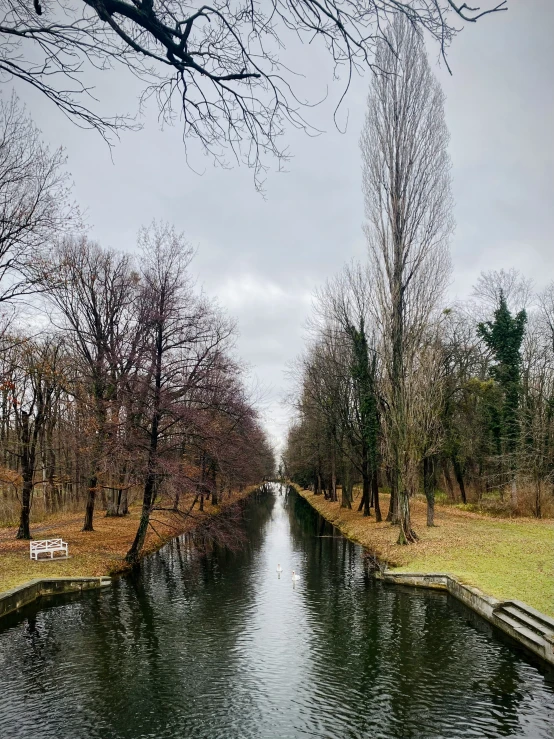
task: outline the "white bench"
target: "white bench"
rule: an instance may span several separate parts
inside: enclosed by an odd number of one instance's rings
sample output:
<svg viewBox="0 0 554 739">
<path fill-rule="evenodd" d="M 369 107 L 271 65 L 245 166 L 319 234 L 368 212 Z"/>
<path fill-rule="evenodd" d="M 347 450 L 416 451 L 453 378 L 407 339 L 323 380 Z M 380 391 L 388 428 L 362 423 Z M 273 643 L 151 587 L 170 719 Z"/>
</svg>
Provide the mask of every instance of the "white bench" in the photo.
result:
<svg viewBox="0 0 554 739">
<path fill-rule="evenodd" d="M 68 557 L 68 544 L 60 539 L 53 539 L 49 540 L 38 540 L 30 542 L 30 559 L 39 560 L 39 554 L 50 554 L 50 558 L 53 559 L 55 552 L 61 552 L 63 557 Z"/>
</svg>

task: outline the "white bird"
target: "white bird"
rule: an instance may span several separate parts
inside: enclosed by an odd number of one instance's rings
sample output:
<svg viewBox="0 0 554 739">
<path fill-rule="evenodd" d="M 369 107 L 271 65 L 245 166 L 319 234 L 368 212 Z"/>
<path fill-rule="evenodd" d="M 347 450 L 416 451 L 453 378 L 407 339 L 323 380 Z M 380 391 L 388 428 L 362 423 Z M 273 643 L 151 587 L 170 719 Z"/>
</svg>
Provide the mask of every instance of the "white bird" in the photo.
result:
<svg viewBox="0 0 554 739">
<path fill-rule="evenodd" d="M 281 563 L 278 563 L 277 568 L 277 572 L 280 573 L 282 572 L 282 568 L 280 564 Z"/>
<path fill-rule="evenodd" d="M 295 582 L 299 580 L 300 579 L 299 575 L 295 574 L 295 572 L 293 569 L 292 574 L 292 581 Z"/>
</svg>

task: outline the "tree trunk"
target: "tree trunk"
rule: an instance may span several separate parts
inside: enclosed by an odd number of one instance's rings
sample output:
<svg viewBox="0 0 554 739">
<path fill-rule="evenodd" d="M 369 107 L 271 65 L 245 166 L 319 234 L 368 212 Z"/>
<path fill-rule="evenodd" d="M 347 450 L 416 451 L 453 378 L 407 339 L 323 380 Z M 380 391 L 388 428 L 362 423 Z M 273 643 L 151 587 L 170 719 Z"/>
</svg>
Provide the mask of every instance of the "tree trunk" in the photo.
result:
<svg viewBox="0 0 554 739">
<path fill-rule="evenodd" d="M 149 469 L 145 483 L 143 502 L 140 521 L 133 543 L 126 556 L 126 560 L 135 567 L 138 564 L 141 551 L 145 541 L 149 523 L 150 514 L 155 495 L 156 481 L 156 476 L 153 469 Z"/>
<path fill-rule="evenodd" d="M 345 464 L 344 469 L 342 486 L 341 497 L 341 507 L 343 508 L 352 509 L 352 491 L 351 486 L 350 471 L 347 464 Z"/>
<path fill-rule="evenodd" d="M 418 537 L 411 526 L 411 517 L 408 491 L 404 490 L 398 497 L 399 505 L 399 515 L 400 531 L 397 543 L 401 545 L 405 545 L 417 541 Z"/>
<path fill-rule="evenodd" d="M 352 509 L 352 501 L 350 485 L 345 480 L 342 485 L 341 492 L 341 507 L 343 508 Z"/>
<path fill-rule="evenodd" d="M 129 514 L 128 501 L 128 489 L 126 488 L 120 491 L 120 500 L 118 508 L 120 515 L 125 516 Z"/>
<path fill-rule="evenodd" d="M 372 494 L 374 506 L 376 521 L 379 524 L 382 520 L 382 516 L 380 508 L 379 496 L 378 479 L 378 475 L 376 470 L 372 476 Z"/>
<path fill-rule="evenodd" d="M 370 509 L 374 507 L 374 484 L 373 486 L 374 473 L 372 472 L 370 477 L 371 481 L 370 488 L 370 504 L 369 502 Z"/>
<path fill-rule="evenodd" d="M 118 507 L 120 492 L 113 487 L 109 492 L 107 500 L 106 517 L 114 517 L 118 515 Z"/>
<path fill-rule="evenodd" d="M 100 433 L 96 441 L 91 466 L 91 470 L 88 481 L 84 523 L 82 531 L 86 532 L 90 532 L 94 531 L 93 522 L 95 503 L 98 481 L 98 473 L 101 451 Z"/>
<path fill-rule="evenodd" d="M 42 437 L 41 448 L 43 471 L 43 492 L 46 511 L 50 513 L 55 511 L 56 503 L 54 484 L 55 466 L 55 455 L 52 442 L 52 427 L 49 423 Z"/>
<path fill-rule="evenodd" d="M 216 463 L 212 460 L 209 467 L 209 473 L 211 485 L 211 504 L 214 506 L 218 505 L 219 501 L 219 495 L 217 485 L 217 474 Z"/>
<path fill-rule="evenodd" d="M 433 494 L 427 501 L 427 527 L 435 527 L 434 518 L 434 514 L 435 500 Z"/>
<path fill-rule="evenodd" d="M 370 510 L 371 482 L 371 478 L 369 470 L 369 466 L 367 456 L 367 449 L 364 450 L 362 464 L 363 464 L 362 477 L 362 494 L 363 512 L 363 516 L 367 517 L 371 515 Z"/>
<path fill-rule="evenodd" d="M 456 456 L 452 456 L 452 461 L 455 475 L 460 491 L 463 503 L 466 504 L 467 500 L 463 475 L 462 467 Z"/>
<path fill-rule="evenodd" d="M 335 503 L 337 500 L 337 490 L 336 467 L 336 451 L 334 443 L 332 443 L 331 448 L 331 500 Z"/>
<path fill-rule="evenodd" d="M 435 488 L 436 486 L 436 471 L 435 458 L 431 456 L 426 456 L 423 461 L 423 476 L 424 492 L 427 502 L 427 527 L 434 527 Z"/>
<path fill-rule="evenodd" d="M 36 427 L 32 442 L 31 438 L 29 418 L 29 412 L 21 411 L 21 427 L 20 436 L 22 453 L 21 458 L 22 477 L 23 481 L 22 490 L 22 501 L 19 527 L 15 538 L 19 539 L 30 540 L 30 513 L 33 485 L 33 480 L 35 461 Z"/>
<path fill-rule="evenodd" d="M 104 436 L 106 419 L 103 409 L 97 410 L 97 428 L 93 454 L 91 465 L 91 470 L 89 476 L 87 498 L 84 523 L 82 531 L 94 531 L 93 522 L 94 512 L 98 481 L 99 470 L 104 448 Z M 97 399 L 97 403 L 101 403 L 101 395 Z"/>
<path fill-rule="evenodd" d="M 389 509 L 387 514 L 386 521 L 389 522 L 393 525 L 397 525 L 399 523 L 398 504 L 398 500 L 397 485 L 396 481 L 391 476 Z"/>
<path fill-rule="evenodd" d="M 62 487 L 59 483 L 54 489 L 56 503 L 54 507 L 58 510 L 62 510 L 64 505 L 64 493 Z"/>
<path fill-rule="evenodd" d="M 16 537 L 18 539 L 29 540 L 31 539 L 30 530 L 30 512 L 32 491 L 33 487 L 32 480 L 24 477 L 22 491 L 22 503 L 21 507 L 19 528 Z"/>
<path fill-rule="evenodd" d="M 94 512 L 97 481 L 96 473 L 93 473 L 89 480 L 84 523 L 82 531 L 87 532 L 94 531 L 93 524 L 93 520 Z"/>
<path fill-rule="evenodd" d="M 138 565 L 142 548 L 146 537 L 150 515 L 157 494 L 158 478 L 158 453 L 159 429 L 161 418 L 161 390 L 163 346 L 163 329 L 158 323 L 156 339 L 156 360 L 154 377 L 155 385 L 155 390 L 151 421 L 146 480 L 144 487 L 141 517 L 135 538 L 131 547 L 126 556 L 126 560 L 133 566 Z"/>
<path fill-rule="evenodd" d="M 542 484 L 540 478 L 536 479 L 535 500 L 534 514 L 536 518 L 540 519 L 542 516 Z"/>
<path fill-rule="evenodd" d="M 157 453 L 160 417 L 158 409 L 159 405 L 158 395 L 157 394 L 152 423 L 150 437 L 150 443 L 147 466 L 147 472 L 143 495 L 143 501 L 140 520 L 136 535 L 132 545 L 125 558 L 131 565 L 136 566 L 139 561 L 140 555 L 146 536 L 149 523 L 149 519 L 152 508 L 157 492 L 157 463 L 158 465 Z"/>
<path fill-rule="evenodd" d="M 454 489 L 452 480 L 448 466 L 448 461 L 444 458 L 442 466 L 444 476 L 449 495 L 452 500 L 454 500 Z"/>
<path fill-rule="evenodd" d="M 392 505 L 391 522 L 400 524 L 399 544 L 410 543 L 415 540 L 411 525 L 409 492 L 406 488 L 402 467 L 404 463 L 405 453 L 405 445 L 404 440 L 406 423 L 405 410 L 404 365 L 404 321 L 403 272 L 402 245 L 400 241 L 395 239 L 394 250 L 394 265 L 391 289 L 392 301 L 392 328 L 391 332 L 392 350 L 392 371 L 391 382 L 393 390 L 393 412 L 391 441 L 392 453 L 392 477 L 395 482 L 395 489 L 397 498 L 396 511 Z M 399 235 L 402 230 L 398 223 L 400 212 L 394 211 L 395 229 Z M 391 489 L 391 504 L 393 503 Z"/>
<path fill-rule="evenodd" d="M 48 448 L 46 452 L 46 473 L 47 487 L 50 503 L 50 510 L 55 512 L 57 501 L 55 480 L 56 458 L 51 436 L 51 432 L 48 435 Z"/>
</svg>

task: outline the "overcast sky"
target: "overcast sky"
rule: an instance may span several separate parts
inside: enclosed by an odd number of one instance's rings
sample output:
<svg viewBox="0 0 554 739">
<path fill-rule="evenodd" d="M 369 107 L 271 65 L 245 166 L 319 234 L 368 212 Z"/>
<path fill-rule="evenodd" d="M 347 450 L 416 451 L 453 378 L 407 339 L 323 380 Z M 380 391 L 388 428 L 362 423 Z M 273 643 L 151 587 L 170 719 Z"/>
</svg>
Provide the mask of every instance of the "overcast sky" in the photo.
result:
<svg viewBox="0 0 554 739">
<path fill-rule="evenodd" d="M 264 422 L 277 443 L 285 436 L 289 411 L 282 401 L 288 389 L 284 368 L 303 348 L 303 329 L 313 289 L 339 270 L 347 259 L 364 256 L 363 220 L 358 143 L 369 77 L 355 79 L 340 116 L 348 122 L 346 134 L 335 129 L 330 111 L 342 88 L 331 86 L 329 102 L 309 112 L 309 120 L 326 133 L 313 139 L 291 129 L 286 137 L 293 155 L 286 172 L 268 174 L 265 200 L 254 191 L 252 173 L 245 169 L 217 170 L 207 159 L 193 159 L 200 176 L 187 167 L 179 128 L 160 130 L 154 109 L 146 112 L 143 131 L 125 133 L 111 154 L 97 134 L 79 129 L 67 122 L 56 108 L 25 87 L 17 88 L 50 145 L 65 145 L 76 199 L 85 209 L 91 236 L 106 246 L 133 251 L 138 227 L 156 218 L 173 222 L 199 250 L 194 265 L 200 284 L 238 319 L 240 334 L 237 349 L 265 390 Z M 449 55 L 453 76 L 436 63 L 437 49 L 430 48 L 432 65 L 445 90 L 457 227 L 451 243 L 454 268 L 450 297 L 466 297 L 481 270 L 516 267 L 540 286 L 554 278 L 554 183 L 554 0 L 509 0 L 509 11 L 471 24 L 456 38 Z M 97 95 L 111 112 L 133 111 L 138 87 L 129 76 L 119 72 L 104 76 Z M 308 55 L 298 54 L 315 100 L 324 94 L 331 74 L 323 55 L 310 48 Z"/>
</svg>

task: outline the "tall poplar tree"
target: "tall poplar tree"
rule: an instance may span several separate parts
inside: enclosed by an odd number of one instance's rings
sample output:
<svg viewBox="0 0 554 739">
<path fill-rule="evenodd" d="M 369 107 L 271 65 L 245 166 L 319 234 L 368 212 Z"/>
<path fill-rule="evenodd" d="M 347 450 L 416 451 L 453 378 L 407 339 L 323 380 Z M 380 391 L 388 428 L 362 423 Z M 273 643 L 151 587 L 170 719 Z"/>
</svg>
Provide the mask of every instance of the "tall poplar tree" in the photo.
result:
<svg viewBox="0 0 554 739">
<path fill-rule="evenodd" d="M 411 526 L 409 498 L 414 492 L 415 469 L 418 462 L 410 445 L 411 398 L 406 378 L 412 373 L 417 352 L 432 313 L 439 306 L 449 272 L 448 241 L 453 227 L 450 188 L 450 164 L 447 151 L 448 133 L 444 117 L 444 95 L 429 66 L 423 42 L 414 27 L 404 19 L 398 16 L 389 32 L 387 42 L 379 43 L 376 57 L 377 65 L 387 73 L 374 78 L 369 92 L 367 113 L 361 141 L 367 236 L 374 307 L 374 321 L 380 332 L 386 373 L 388 377 L 387 422 L 390 441 L 391 493 L 391 520 L 400 524 L 399 544 L 413 542 L 417 537 Z"/>
</svg>

